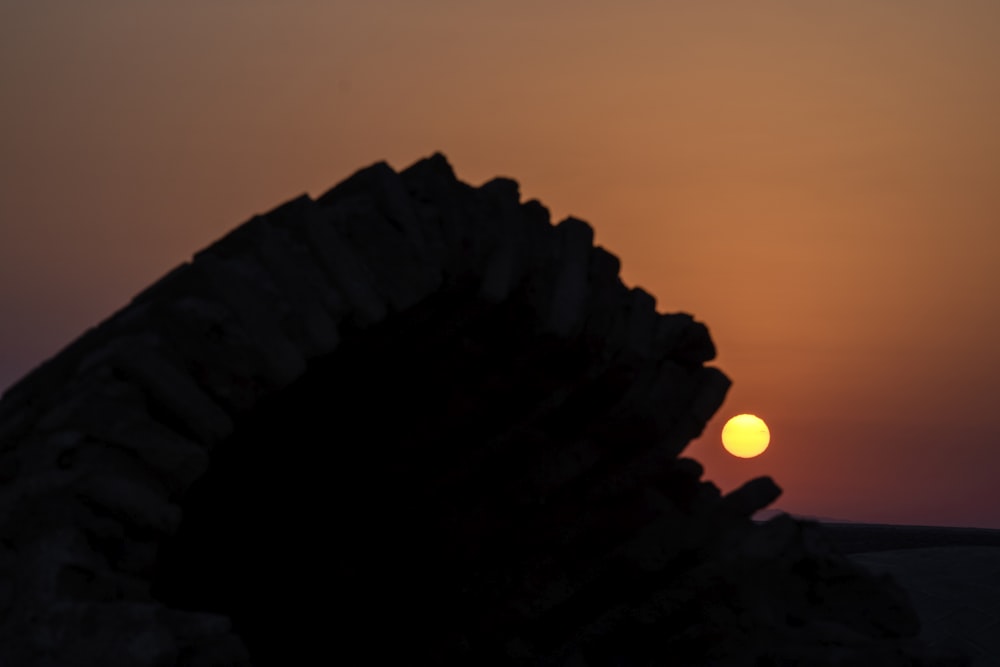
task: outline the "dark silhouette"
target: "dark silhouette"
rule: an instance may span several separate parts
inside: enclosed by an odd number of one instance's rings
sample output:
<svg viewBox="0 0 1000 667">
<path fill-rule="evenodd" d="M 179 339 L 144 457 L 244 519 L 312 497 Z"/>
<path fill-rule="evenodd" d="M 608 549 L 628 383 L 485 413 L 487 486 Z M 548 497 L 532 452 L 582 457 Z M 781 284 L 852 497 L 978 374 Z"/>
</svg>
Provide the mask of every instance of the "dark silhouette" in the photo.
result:
<svg viewBox="0 0 1000 667">
<path fill-rule="evenodd" d="M 483 665 L 945 665 L 917 641 L 919 622 L 901 588 L 852 564 L 816 524 L 779 516 L 760 524 L 749 518 L 781 494 L 773 480 L 762 477 L 725 496 L 703 478 L 699 463 L 679 456 L 722 402 L 730 380 L 706 364 L 716 353 L 706 327 L 685 314 L 659 314 L 649 293 L 622 285 L 617 257 L 594 245 L 591 227 L 572 218 L 553 226 L 543 205 L 520 201 L 516 182 L 499 178 L 475 189 L 457 180 L 443 156 L 435 155 L 398 174 L 382 163 L 359 172 L 316 200 L 303 196 L 240 226 L 156 283 L 7 392 L 0 404 L 0 472 L 3 476 L 0 563 L 0 663 L 16 665 L 282 665 L 302 662 Z"/>
</svg>

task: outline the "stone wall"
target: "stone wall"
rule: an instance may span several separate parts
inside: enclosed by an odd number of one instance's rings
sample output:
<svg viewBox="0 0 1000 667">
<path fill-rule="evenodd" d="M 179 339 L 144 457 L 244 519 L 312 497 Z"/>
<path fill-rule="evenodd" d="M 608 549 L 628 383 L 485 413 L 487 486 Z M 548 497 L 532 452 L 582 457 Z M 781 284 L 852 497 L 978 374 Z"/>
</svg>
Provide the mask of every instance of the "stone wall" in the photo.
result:
<svg viewBox="0 0 1000 667">
<path fill-rule="evenodd" d="M 652 295 L 621 283 L 618 258 L 594 244 L 592 228 L 575 218 L 553 225 L 541 203 L 520 201 L 516 182 L 498 178 L 476 189 L 458 181 L 444 157 L 437 154 L 399 173 L 381 163 L 359 172 L 316 200 L 303 196 L 240 226 L 158 281 L 7 391 L 0 405 L 0 665 L 101 666 L 340 664 L 353 654 L 357 664 L 552 665 L 953 664 L 927 656 L 915 640 L 918 622 L 902 591 L 890 581 L 868 576 L 827 545 L 818 527 L 782 516 L 758 526 L 748 518 L 781 492 L 769 478 L 756 479 L 723 498 L 696 462 L 679 456 L 723 401 L 730 380 L 708 363 L 715 352 L 706 327 L 686 314 L 659 314 Z"/>
</svg>

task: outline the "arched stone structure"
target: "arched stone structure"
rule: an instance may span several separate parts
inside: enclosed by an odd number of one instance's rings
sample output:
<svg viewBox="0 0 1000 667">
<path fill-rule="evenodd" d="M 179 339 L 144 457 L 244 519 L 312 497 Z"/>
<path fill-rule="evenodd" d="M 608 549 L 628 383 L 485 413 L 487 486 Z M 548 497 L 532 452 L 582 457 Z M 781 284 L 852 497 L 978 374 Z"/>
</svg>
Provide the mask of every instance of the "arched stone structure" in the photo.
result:
<svg viewBox="0 0 1000 667">
<path fill-rule="evenodd" d="M 436 155 L 398 173 L 382 163 L 359 172 L 316 200 L 303 196 L 240 226 L 153 285 L 10 389 L 0 403 L 0 665 L 278 665 L 308 663 L 393 664 L 515 665 L 768 664 L 767 660 L 859 658 L 858 664 L 907 664 L 919 654 L 914 614 L 894 584 L 869 577 L 824 545 L 816 528 L 782 516 L 758 527 L 748 518 L 781 492 L 764 477 L 723 498 L 694 461 L 677 457 L 720 405 L 730 381 L 708 363 L 715 352 L 706 328 L 686 314 L 658 314 L 652 295 L 622 285 L 617 257 L 594 245 L 591 227 L 572 218 L 553 226 L 543 205 L 520 201 L 516 182 L 499 178 L 475 189 L 457 180 L 443 156 Z"/>
</svg>

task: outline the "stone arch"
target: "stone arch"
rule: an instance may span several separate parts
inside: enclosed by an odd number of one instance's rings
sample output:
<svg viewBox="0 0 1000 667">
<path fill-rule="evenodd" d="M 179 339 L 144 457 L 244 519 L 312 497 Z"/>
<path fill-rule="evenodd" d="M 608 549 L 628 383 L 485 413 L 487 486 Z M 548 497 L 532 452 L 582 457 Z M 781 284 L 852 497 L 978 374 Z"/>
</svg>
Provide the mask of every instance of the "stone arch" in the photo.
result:
<svg viewBox="0 0 1000 667">
<path fill-rule="evenodd" d="M 803 527 L 787 519 L 756 529 L 748 517 L 780 493 L 765 477 L 724 498 L 680 452 L 721 404 L 730 380 L 706 364 L 716 352 L 706 328 L 687 314 L 660 314 L 651 295 L 621 283 L 618 258 L 594 244 L 590 225 L 571 218 L 554 225 L 539 202 L 521 202 L 516 182 L 498 178 L 475 189 L 459 181 L 439 153 L 398 173 L 382 162 L 359 172 L 315 200 L 304 195 L 243 224 L 178 267 L 11 388 L 0 403 L 0 542 L 1 656 L 18 665 L 154 665 L 281 664 L 301 649 L 347 654 L 367 648 L 371 662 L 416 658 L 450 664 L 617 664 L 640 651 L 675 656 L 702 650 L 718 637 L 670 635 L 691 615 L 682 580 L 707 582 L 721 572 L 743 572 L 720 555 L 727 544 L 802 561 Z M 885 604 L 867 621 L 849 621 L 868 634 L 909 632 L 912 613 L 841 560 L 834 562 Z M 771 573 L 787 587 L 789 567 Z"/>
</svg>

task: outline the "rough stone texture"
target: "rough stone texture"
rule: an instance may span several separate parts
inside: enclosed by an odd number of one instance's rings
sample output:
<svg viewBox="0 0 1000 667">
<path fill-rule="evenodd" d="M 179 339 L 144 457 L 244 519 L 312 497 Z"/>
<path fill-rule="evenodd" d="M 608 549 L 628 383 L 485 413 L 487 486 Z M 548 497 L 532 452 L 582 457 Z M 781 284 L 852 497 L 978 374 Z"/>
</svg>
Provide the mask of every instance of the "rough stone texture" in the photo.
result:
<svg viewBox="0 0 1000 667">
<path fill-rule="evenodd" d="M 444 157 L 436 154 L 398 174 L 384 163 L 362 170 L 314 201 L 305 195 L 253 219 L 195 255 L 7 391 L 0 403 L 0 663 L 6 667 L 338 664 L 353 655 L 355 664 L 549 665 L 900 665 L 963 664 L 929 656 L 916 641 L 917 619 L 900 587 L 864 572 L 827 545 L 817 526 L 781 516 L 759 526 L 748 518 L 781 492 L 770 478 L 757 479 L 724 497 L 681 452 L 721 404 L 730 381 L 708 363 L 716 353 L 706 327 L 687 314 L 659 314 L 652 295 L 621 283 L 618 258 L 594 244 L 590 225 L 571 218 L 554 226 L 538 201 L 521 203 L 516 182 L 501 177 L 477 189 L 458 181 Z"/>
</svg>

